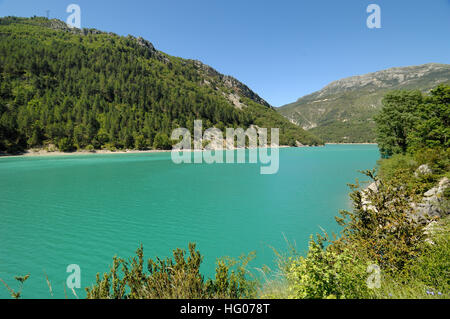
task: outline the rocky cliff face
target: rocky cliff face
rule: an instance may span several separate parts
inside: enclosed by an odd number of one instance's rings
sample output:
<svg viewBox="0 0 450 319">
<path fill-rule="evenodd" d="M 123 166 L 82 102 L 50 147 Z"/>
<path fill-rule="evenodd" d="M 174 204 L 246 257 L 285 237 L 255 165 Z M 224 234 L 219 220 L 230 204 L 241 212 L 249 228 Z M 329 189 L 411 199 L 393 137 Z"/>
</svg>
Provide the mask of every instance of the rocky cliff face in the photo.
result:
<svg viewBox="0 0 450 319">
<path fill-rule="evenodd" d="M 429 218 L 440 217 L 444 217 L 450 214 L 450 209 L 449 204 L 444 197 L 444 193 L 447 188 L 450 187 L 450 181 L 447 177 L 443 177 L 436 186 L 424 193 L 424 196 L 422 202 L 416 204 L 412 204 L 413 209 L 414 213 L 414 217 L 421 220 L 425 220 Z"/>
<path fill-rule="evenodd" d="M 271 107 L 269 103 L 263 99 L 244 84 L 233 77 L 228 75 L 224 75 L 218 72 L 213 68 L 209 66 L 204 64 L 200 61 L 196 60 L 191 60 L 194 64 L 201 72 L 210 77 L 215 78 L 219 81 L 226 87 L 230 89 L 235 93 L 241 96 L 246 97 L 254 101 L 259 104 L 269 107 Z"/>
<path fill-rule="evenodd" d="M 374 142 L 375 137 L 373 117 L 381 107 L 382 98 L 389 90 L 404 89 L 417 89 L 426 92 L 442 83 L 450 83 L 450 65 L 444 64 L 431 63 L 423 65 L 393 68 L 381 71 L 334 81 L 319 91 L 303 97 L 292 103 L 279 108 L 278 111 L 292 122 L 312 132 L 328 142 Z"/>
</svg>

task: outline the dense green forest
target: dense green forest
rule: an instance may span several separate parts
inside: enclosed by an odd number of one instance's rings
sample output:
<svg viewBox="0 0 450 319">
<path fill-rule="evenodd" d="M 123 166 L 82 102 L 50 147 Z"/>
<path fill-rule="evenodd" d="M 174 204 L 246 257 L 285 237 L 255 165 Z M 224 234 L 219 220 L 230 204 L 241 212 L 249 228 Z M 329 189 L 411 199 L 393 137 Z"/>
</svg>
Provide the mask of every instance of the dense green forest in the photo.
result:
<svg viewBox="0 0 450 319">
<path fill-rule="evenodd" d="M 42 18 L 23 18 L 7 17 L 0 20 L 0 152 L 17 153 L 27 149 L 40 147 L 64 151 L 104 149 L 170 149 L 172 141 L 168 138 L 175 127 L 186 127 L 192 131 L 194 119 L 202 119 L 204 129 L 214 126 L 222 129 L 226 127 L 248 127 L 254 124 L 265 128 L 280 127 L 280 145 L 294 145 L 298 141 L 307 145 L 316 145 L 322 143 L 319 139 L 290 123 L 247 87 L 233 78 L 224 76 L 199 62 L 170 56 L 154 49 L 151 43 L 141 38 L 125 37 L 92 29 L 70 29 L 61 21 Z M 234 104 L 230 96 L 238 99 L 239 108 Z"/>
</svg>

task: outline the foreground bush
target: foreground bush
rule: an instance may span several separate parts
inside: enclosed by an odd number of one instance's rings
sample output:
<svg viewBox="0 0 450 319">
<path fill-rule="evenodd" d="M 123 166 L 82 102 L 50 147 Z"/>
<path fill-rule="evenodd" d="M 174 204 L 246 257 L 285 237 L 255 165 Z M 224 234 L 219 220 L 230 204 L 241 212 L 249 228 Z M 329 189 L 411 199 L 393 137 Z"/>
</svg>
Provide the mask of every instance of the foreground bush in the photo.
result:
<svg viewBox="0 0 450 319">
<path fill-rule="evenodd" d="M 337 220 L 343 227 L 340 238 L 318 235 L 316 240 L 311 239 L 306 257 L 291 255 L 284 259 L 281 268 L 287 283 L 284 288 L 289 298 L 448 298 L 450 291 L 450 252 L 449 239 L 450 217 L 444 218 L 426 227 L 424 223 L 411 218 L 410 191 L 407 187 L 400 188 L 389 182 L 379 180 L 372 171 L 364 172 L 377 183 L 377 191 L 368 189 L 362 192 L 358 184 L 352 186 L 353 212 L 343 211 Z M 377 284 L 373 285 L 373 267 L 380 270 Z"/>
<path fill-rule="evenodd" d="M 251 298 L 255 296 L 256 288 L 256 281 L 248 278 L 249 274 L 246 270 L 247 263 L 253 258 L 252 254 L 239 260 L 224 258 L 220 259 L 217 264 L 215 278 L 205 281 L 199 270 L 203 258 L 192 242 L 189 246 L 189 255 L 185 257 L 185 251 L 180 249 L 173 250 L 173 257 L 162 260 L 158 258 L 155 260 L 149 259 L 144 270 L 144 259 L 142 245 L 136 252 L 136 256 L 127 261 L 123 259 L 115 257 L 109 273 L 104 273 L 102 279 L 97 273 L 97 283 L 90 288 L 86 288 L 88 299 L 184 299 L 221 298 L 233 299 L 240 298 Z"/>
<path fill-rule="evenodd" d="M 356 257 L 347 250 L 339 252 L 333 249 L 326 249 L 320 239 L 318 242 L 311 240 L 309 245 L 308 252 L 306 257 L 292 258 L 288 259 L 288 263 L 286 275 L 289 285 L 289 298 L 362 298 L 369 296 L 369 290 L 366 284 L 367 275 L 366 270 L 369 263 Z"/>
</svg>

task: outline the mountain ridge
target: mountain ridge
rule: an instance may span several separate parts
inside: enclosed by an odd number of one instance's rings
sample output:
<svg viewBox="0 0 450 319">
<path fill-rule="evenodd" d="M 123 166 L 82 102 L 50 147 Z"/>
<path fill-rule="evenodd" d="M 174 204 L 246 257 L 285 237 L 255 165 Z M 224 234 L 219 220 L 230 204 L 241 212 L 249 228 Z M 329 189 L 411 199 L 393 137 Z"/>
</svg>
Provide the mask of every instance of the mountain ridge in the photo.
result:
<svg viewBox="0 0 450 319">
<path fill-rule="evenodd" d="M 375 142 L 374 124 L 372 119 L 381 107 L 381 101 L 385 93 L 391 90 L 406 89 L 418 89 L 425 92 L 442 83 L 450 83 L 450 64 L 429 63 L 421 65 L 391 68 L 375 72 L 348 77 L 331 82 L 320 90 L 299 98 L 296 102 L 284 105 L 276 110 L 292 122 L 313 133 L 328 142 Z"/>
</svg>

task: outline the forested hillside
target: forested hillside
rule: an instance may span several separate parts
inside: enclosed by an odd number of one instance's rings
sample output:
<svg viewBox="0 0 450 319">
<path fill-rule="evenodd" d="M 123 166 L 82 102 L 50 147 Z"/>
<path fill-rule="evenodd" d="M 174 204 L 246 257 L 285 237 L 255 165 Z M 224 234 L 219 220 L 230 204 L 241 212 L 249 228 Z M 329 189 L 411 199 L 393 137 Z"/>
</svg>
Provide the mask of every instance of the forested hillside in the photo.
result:
<svg viewBox="0 0 450 319">
<path fill-rule="evenodd" d="M 296 145 L 296 141 L 309 145 L 321 144 L 319 139 L 288 121 L 280 115 L 265 101 L 243 84 L 230 76 L 225 76 L 198 61 L 173 57 L 156 50 L 151 43 L 141 38 L 125 37 L 92 29 L 71 29 L 61 21 L 42 18 L 23 18 L 7 17 L 0 20 L 0 152 L 16 153 L 35 147 L 73 151 L 79 149 L 167 149 L 171 147 L 170 134 L 175 127 L 185 127 L 192 130 L 194 119 L 203 119 L 203 129 L 214 126 L 222 129 L 226 127 L 247 127 L 251 125 L 280 128 L 280 144 Z"/>
</svg>

